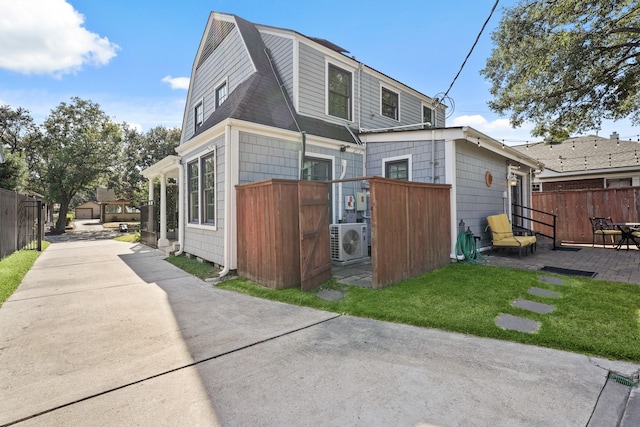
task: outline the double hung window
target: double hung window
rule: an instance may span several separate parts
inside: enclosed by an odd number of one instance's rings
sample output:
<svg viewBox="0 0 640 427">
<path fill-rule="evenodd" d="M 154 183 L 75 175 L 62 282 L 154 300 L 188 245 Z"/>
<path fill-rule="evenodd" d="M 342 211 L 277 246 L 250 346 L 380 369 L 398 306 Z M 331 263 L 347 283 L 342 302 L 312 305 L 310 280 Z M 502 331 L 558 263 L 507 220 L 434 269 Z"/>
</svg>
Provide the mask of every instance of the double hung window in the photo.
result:
<svg viewBox="0 0 640 427">
<path fill-rule="evenodd" d="M 425 105 L 423 105 L 423 111 L 422 118 L 423 116 L 422 122 L 425 123 L 430 123 L 432 128 L 435 126 L 434 119 L 435 121 L 434 111 L 429 107 Z M 427 126 L 426 124 L 425 127 Z"/>
<path fill-rule="evenodd" d="M 216 109 L 221 105 L 224 103 L 227 98 L 228 94 L 228 91 L 226 82 L 216 88 L 215 94 L 216 100 Z"/>
<path fill-rule="evenodd" d="M 349 120 L 351 120 L 352 88 L 352 75 L 350 72 L 330 64 L 328 66 L 328 113 L 329 115 Z"/>
<path fill-rule="evenodd" d="M 216 186 L 216 178 L 215 151 L 193 160 L 187 164 L 187 175 L 189 202 L 188 206 L 189 214 L 189 223 L 194 224 L 211 225 L 215 225 L 216 221 L 216 198 L 215 194 Z"/>
<path fill-rule="evenodd" d="M 194 109 L 194 115 L 195 131 L 197 131 L 203 123 L 204 119 L 203 101 L 201 99 L 196 105 Z"/>
<path fill-rule="evenodd" d="M 381 115 L 391 118 L 395 120 L 399 120 L 399 94 L 388 89 L 383 87 L 381 90 Z"/>
</svg>

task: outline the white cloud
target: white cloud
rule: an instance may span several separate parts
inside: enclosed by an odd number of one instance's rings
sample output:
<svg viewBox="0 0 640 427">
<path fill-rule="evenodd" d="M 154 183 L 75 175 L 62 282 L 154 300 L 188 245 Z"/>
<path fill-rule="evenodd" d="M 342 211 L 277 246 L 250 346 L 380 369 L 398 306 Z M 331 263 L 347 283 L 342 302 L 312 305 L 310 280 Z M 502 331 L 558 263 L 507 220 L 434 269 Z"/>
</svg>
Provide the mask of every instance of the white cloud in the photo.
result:
<svg viewBox="0 0 640 427">
<path fill-rule="evenodd" d="M 451 120 L 449 125 L 455 127 L 464 126 L 468 126 L 480 131 L 497 140 L 503 140 L 509 145 L 516 145 L 524 143 L 528 141 L 538 140 L 531 136 L 530 132 L 532 128 L 531 124 L 526 123 L 521 127 L 516 129 L 512 128 L 508 119 L 501 118 L 490 121 L 481 115 L 463 115 L 455 117 Z"/>
<path fill-rule="evenodd" d="M 166 83 L 170 85 L 171 89 L 181 89 L 188 90 L 189 88 L 190 78 L 186 77 L 177 77 L 175 78 L 169 75 L 162 79 L 162 82 Z"/>
<path fill-rule="evenodd" d="M 105 65 L 115 56 L 119 46 L 83 27 L 84 17 L 64 0 L 0 0 L 0 68 L 26 74 L 52 74 L 58 76 L 79 71 L 85 64 L 97 66 Z"/>
</svg>

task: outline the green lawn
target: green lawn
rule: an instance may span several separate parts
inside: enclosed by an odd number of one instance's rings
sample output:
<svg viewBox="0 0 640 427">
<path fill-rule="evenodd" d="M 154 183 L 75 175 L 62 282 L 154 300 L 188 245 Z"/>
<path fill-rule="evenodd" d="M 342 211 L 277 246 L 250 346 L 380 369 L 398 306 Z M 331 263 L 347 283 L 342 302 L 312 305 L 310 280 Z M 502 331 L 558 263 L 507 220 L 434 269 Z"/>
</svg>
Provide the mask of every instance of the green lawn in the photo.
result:
<svg viewBox="0 0 640 427">
<path fill-rule="evenodd" d="M 114 240 L 122 242 L 133 243 L 139 242 L 140 240 L 140 233 L 138 232 L 134 232 L 136 233 L 132 233 L 124 234 L 120 236 L 114 238 Z"/>
<path fill-rule="evenodd" d="M 435 271 L 380 290 L 367 289 L 330 282 L 322 286 L 340 290 L 346 294 L 341 301 L 325 301 L 315 295 L 321 288 L 305 293 L 297 289 L 271 290 L 241 279 L 222 282 L 218 287 L 272 300 L 311 307 L 344 314 L 457 332 L 554 348 L 613 359 L 640 362 L 640 286 L 575 277 L 562 276 L 565 286 L 555 286 L 539 280 L 543 273 L 460 263 L 455 263 Z M 501 312 L 543 322 L 540 330 L 534 334 L 503 330 L 495 325 L 495 319 Z M 548 314 L 538 314 L 512 307 L 511 302 L 519 298 L 555 305 L 556 310 Z M 561 293 L 562 297 L 558 299 L 532 295 L 526 291 L 533 286 Z"/>
<path fill-rule="evenodd" d="M 33 250 L 20 250 L 0 260 L 0 305 L 6 301 L 18 287 L 24 277 L 40 254 L 40 252 Z M 42 241 L 42 250 L 44 250 L 49 246 L 50 242 Z"/>
</svg>

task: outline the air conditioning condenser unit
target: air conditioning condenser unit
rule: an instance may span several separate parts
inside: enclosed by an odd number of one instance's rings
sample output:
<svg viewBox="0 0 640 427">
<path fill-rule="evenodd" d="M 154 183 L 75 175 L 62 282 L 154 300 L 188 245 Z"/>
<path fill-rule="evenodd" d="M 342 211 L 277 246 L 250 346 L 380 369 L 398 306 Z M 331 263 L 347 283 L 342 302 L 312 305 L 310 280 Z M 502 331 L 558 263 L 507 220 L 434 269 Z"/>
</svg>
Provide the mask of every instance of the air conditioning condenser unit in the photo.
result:
<svg viewBox="0 0 640 427">
<path fill-rule="evenodd" d="M 331 258 L 335 261 L 346 261 L 363 258 L 368 255 L 367 230 L 367 225 L 362 223 L 347 223 L 345 224 L 330 224 L 330 231 Z"/>
</svg>

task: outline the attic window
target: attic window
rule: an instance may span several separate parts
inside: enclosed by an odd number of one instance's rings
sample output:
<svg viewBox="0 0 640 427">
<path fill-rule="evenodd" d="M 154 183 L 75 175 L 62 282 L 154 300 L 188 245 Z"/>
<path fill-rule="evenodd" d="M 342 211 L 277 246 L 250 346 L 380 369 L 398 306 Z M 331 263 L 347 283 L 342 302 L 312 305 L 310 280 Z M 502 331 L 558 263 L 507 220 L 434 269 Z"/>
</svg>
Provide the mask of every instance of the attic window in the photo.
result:
<svg viewBox="0 0 640 427">
<path fill-rule="evenodd" d="M 227 98 L 228 95 L 227 84 L 225 81 L 224 83 L 217 87 L 215 92 L 216 100 L 216 108 L 217 108 L 223 103 L 224 103 Z"/>
<path fill-rule="evenodd" d="M 399 94 L 388 89 L 383 87 L 381 90 L 381 115 L 391 118 L 395 120 L 399 120 L 399 107 Z"/>
<path fill-rule="evenodd" d="M 435 127 L 433 110 L 429 107 L 425 105 L 423 105 L 423 109 L 422 118 L 423 116 L 422 122 L 425 123 L 430 123 L 431 127 Z"/>
<path fill-rule="evenodd" d="M 197 131 L 199 127 L 203 124 L 204 119 L 203 102 L 201 99 L 196 105 L 194 109 L 194 113 L 195 129 Z"/>
</svg>

